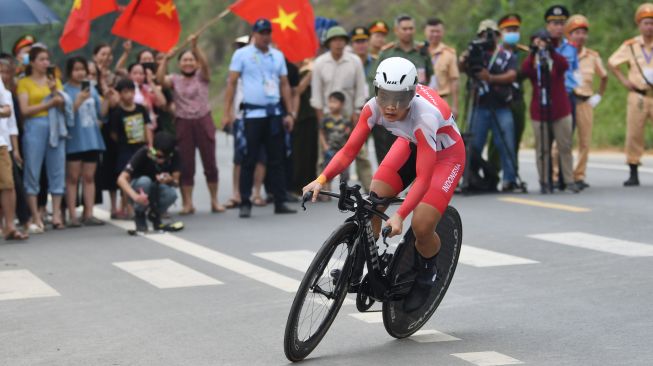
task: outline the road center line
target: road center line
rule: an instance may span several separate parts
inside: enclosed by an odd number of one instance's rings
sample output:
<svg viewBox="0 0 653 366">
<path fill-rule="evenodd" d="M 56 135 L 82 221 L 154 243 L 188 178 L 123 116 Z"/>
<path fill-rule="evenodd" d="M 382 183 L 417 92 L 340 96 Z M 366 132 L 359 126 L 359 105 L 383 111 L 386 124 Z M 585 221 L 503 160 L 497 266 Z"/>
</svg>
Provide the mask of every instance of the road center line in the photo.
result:
<svg viewBox="0 0 653 366">
<path fill-rule="evenodd" d="M 590 212 L 591 209 L 581 207 L 555 203 L 533 200 L 514 197 L 502 197 L 497 199 L 500 201 L 519 204 L 537 207 L 553 209 L 571 212 L 578 213 Z"/>
</svg>

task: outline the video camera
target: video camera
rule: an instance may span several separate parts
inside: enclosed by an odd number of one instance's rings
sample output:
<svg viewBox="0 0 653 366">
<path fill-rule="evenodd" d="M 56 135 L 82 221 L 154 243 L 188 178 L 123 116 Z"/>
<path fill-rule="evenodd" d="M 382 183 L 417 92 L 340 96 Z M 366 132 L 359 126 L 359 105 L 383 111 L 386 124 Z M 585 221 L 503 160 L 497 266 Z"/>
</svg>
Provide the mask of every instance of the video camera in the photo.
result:
<svg viewBox="0 0 653 366">
<path fill-rule="evenodd" d="M 483 38 L 478 38 L 471 41 L 468 45 L 468 56 L 465 62 L 465 68 L 470 75 L 473 76 L 488 66 L 485 54 L 494 50 L 496 43 L 495 33 L 493 29 L 487 28 L 484 32 L 486 36 Z"/>
<path fill-rule="evenodd" d="M 542 57 L 548 57 L 547 51 L 550 51 L 552 47 L 552 40 L 550 35 L 548 31 L 542 29 L 537 31 L 532 35 L 531 39 L 532 41 L 530 46 L 530 50 L 531 54 L 536 55 Z M 535 42 L 536 38 L 541 40 L 547 45 L 543 48 L 540 48 Z"/>
</svg>

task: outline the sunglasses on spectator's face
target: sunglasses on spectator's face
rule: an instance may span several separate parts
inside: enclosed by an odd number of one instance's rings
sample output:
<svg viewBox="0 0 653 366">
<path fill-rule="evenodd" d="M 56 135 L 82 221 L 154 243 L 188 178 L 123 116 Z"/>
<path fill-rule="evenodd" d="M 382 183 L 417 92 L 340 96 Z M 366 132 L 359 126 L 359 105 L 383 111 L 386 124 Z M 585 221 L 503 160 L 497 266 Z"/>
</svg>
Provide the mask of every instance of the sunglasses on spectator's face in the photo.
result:
<svg viewBox="0 0 653 366">
<path fill-rule="evenodd" d="M 151 148 L 150 151 L 150 155 L 155 158 L 159 160 L 166 160 L 172 157 L 173 153 L 170 153 L 166 155 L 164 152 L 155 148 Z"/>
</svg>

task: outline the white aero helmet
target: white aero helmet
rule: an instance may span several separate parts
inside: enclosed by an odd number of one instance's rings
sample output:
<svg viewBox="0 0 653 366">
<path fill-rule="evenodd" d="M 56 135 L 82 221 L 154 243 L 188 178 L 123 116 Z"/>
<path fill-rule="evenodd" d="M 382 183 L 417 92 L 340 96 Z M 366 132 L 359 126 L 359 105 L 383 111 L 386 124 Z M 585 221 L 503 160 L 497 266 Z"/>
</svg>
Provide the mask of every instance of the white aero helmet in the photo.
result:
<svg viewBox="0 0 653 366">
<path fill-rule="evenodd" d="M 382 107 L 393 106 L 398 109 L 404 109 L 408 107 L 415 94 L 418 81 L 417 70 L 413 63 L 405 58 L 397 57 L 392 57 L 382 61 L 377 68 L 374 83 L 377 103 Z"/>
</svg>

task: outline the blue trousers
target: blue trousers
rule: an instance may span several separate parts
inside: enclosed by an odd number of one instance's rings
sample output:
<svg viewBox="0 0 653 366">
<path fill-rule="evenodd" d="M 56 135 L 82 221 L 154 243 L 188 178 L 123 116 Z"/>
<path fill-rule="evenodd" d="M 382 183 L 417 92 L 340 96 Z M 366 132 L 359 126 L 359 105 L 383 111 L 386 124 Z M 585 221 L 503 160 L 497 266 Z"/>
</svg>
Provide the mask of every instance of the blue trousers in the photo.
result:
<svg viewBox="0 0 653 366">
<path fill-rule="evenodd" d="M 493 113 L 489 107 L 479 106 L 474 111 L 474 118 L 472 122 L 473 148 L 480 153 L 482 152 L 487 139 L 488 131 L 491 129 L 493 133 L 494 144 L 499 152 L 503 173 L 503 183 L 516 182 L 516 176 L 515 167 L 512 161 L 516 161 L 515 152 L 515 138 L 513 117 L 511 111 L 508 107 L 500 108 L 495 108 Z"/>
<path fill-rule="evenodd" d="M 176 201 L 178 196 L 176 190 L 172 187 L 164 184 L 160 184 L 159 189 L 158 212 L 163 213 Z M 142 176 L 141 177 L 134 179 L 131 183 L 132 188 L 138 192 L 142 189 L 145 194 L 150 195 L 153 182 L 148 176 Z M 133 202 L 135 211 L 138 212 L 145 212 L 149 207 Z"/>
<path fill-rule="evenodd" d="M 51 147 L 49 143 L 50 129 L 48 117 L 33 117 L 25 120 L 22 141 L 23 147 L 24 169 L 23 181 L 26 194 L 31 195 L 35 195 L 39 194 L 40 188 L 40 179 L 42 166 L 45 161 L 49 193 L 53 195 L 63 195 L 65 188 L 65 140 L 60 139 L 57 148 Z"/>
</svg>

